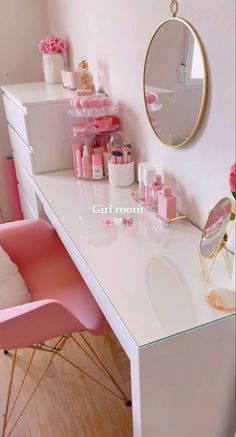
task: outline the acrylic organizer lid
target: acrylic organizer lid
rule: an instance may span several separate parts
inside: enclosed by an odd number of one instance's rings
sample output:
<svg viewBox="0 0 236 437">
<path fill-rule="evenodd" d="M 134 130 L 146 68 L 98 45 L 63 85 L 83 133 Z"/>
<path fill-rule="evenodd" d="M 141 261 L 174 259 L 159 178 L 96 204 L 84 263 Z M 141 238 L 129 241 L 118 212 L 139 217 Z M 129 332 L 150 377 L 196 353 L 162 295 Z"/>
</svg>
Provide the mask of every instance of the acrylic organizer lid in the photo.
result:
<svg viewBox="0 0 236 437">
<path fill-rule="evenodd" d="M 117 114 L 119 110 L 118 105 L 113 103 L 111 99 L 103 94 L 98 93 L 87 96 L 81 96 L 72 98 L 70 103 L 72 108 L 68 112 L 70 116 L 74 117 L 85 118 L 92 118 L 96 117 L 96 118 L 105 116 L 109 115 L 113 115 Z"/>
</svg>

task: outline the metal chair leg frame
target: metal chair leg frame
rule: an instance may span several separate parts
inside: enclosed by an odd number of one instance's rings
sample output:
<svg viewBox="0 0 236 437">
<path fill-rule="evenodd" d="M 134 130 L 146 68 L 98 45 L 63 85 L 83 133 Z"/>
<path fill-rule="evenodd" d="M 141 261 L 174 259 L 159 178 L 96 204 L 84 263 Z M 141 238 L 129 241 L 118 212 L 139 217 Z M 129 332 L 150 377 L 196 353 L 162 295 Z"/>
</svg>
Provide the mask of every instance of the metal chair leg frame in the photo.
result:
<svg viewBox="0 0 236 437">
<path fill-rule="evenodd" d="M 17 349 L 14 353 L 10 377 L 7 396 L 4 418 L 2 433 L 2 437 L 9 437 L 25 411 L 45 376 L 52 362 L 53 358 L 57 355 L 77 369 L 83 374 L 92 380 L 114 396 L 125 401 L 126 406 L 131 406 L 132 404 L 109 371 L 104 365 L 98 355 L 86 339 L 83 334 L 79 333 L 90 352 L 90 353 L 79 343 L 77 339 L 72 336 L 61 336 L 54 346 L 44 344 L 40 344 L 30 347 L 33 351 L 25 373 L 22 380 L 14 401 L 10 410 L 11 396 L 17 356 Z M 18 416 L 9 432 L 6 431 L 11 417 L 24 385 L 35 355 L 36 351 L 37 350 L 48 352 L 52 354 L 47 366 L 40 378 L 37 384 L 24 406 L 21 412 Z M 68 339 L 72 339 L 76 344 L 113 385 L 120 394 L 115 392 L 106 386 L 97 379 L 81 368 L 61 353 L 64 346 Z"/>
<path fill-rule="evenodd" d="M 40 378 L 36 386 L 27 401 L 21 412 L 18 416 L 9 432 L 7 430 L 7 426 L 15 406 L 28 374 L 37 348 L 33 352 L 28 366 L 20 386 L 17 393 L 16 398 L 11 409 L 9 414 L 9 410 L 13 381 L 16 362 L 17 350 L 15 352 L 13 360 L 11 373 L 7 397 L 4 419 L 2 434 L 2 437 L 9 437 L 20 419 L 25 411 L 36 392 L 38 388 L 43 380 L 48 370 L 51 365 L 53 359 L 56 354 L 56 351 L 52 353 L 52 355 L 46 368 Z"/>
<path fill-rule="evenodd" d="M 3 426 L 2 433 L 2 437 L 5 437 L 6 429 L 8 418 L 8 413 L 10 404 L 12 387 L 13 383 L 15 367 L 17 355 L 17 350 L 15 350 L 13 358 L 13 360 L 10 377 L 8 389 L 6 404 L 4 416 Z"/>
<path fill-rule="evenodd" d="M 71 335 L 72 340 L 77 344 L 79 348 L 83 351 L 94 364 L 109 380 L 117 389 L 121 394 L 121 396 L 116 396 L 123 400 L 128 401 L 127 397 L 117 382 L 106 367 L 104 365 L 102 361 L 96 352 L 89 343 L 81 332 L 79 334 L 87 346 L 90 351 L 96 359 L 99 362 L 97 363 L 91 356 L 83 347 L 74 337 L 75 336 Z"/>
</svg>

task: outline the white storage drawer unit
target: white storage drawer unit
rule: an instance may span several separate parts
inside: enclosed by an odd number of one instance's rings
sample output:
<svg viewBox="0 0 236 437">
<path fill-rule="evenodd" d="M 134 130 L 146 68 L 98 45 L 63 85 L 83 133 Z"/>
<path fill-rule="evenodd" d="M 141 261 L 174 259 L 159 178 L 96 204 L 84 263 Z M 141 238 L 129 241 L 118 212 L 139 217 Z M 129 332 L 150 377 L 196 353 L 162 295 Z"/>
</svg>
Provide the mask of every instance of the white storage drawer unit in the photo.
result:
<svg viewBox="0 0 236 437">
<path fill-rule="evenodd" d="M 70 136 L 70 128 L 68 120 L 67 111 L 69 107 L 69 102 L 75 93 L 64 89 L 61 84 L 38 83 L 8 85 L 2 87 L 4 104 L 12 150 L 15 161 L 19 192 L 22 210 L 25 218 L 39 217 L 39 213 L 37 201 L 32 185 L 32 175 L 37 174 L 66 169 L 73 167 Z"/>
</svg>

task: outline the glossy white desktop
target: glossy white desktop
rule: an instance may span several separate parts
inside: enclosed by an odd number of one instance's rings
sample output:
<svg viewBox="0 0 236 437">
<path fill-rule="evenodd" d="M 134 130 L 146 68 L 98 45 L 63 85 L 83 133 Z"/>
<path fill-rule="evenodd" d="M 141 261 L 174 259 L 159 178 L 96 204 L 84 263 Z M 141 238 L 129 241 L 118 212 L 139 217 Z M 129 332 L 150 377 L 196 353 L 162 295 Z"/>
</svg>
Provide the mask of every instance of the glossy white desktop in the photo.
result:
<svg viewBox="0 0 236 437">
<path fill-rule="evenodd" d="M 214 287 L 225 286 L 227 278 L 222 261 L 218 260 L 213 284 L 207 284 L 202 280 L 198 252 L 200 231 L 188 222 L 181 222 L 165 227 L 146 214 L 115 213 L 115 207 L 138 207 L 137 203 L 131 198 L 131 188 L 113 188 L 105 181 L 94 182 L 77 180 L 71 170 L 34 176 L 34 189 L 45 211 L 86 282 L 131 361 L 131 371 L 133 414 L 133 431 L 135 437 L 234 437 L 234 339 L 235 315 L 216 311 L 207 304 L 207 293 Z M 106 228 L 102 222 L 106 216 L 127 217 L 133 216 L 133 226 L 115 225 Z M 114 212 L 105 214 L 92 212 L 95 205 L 111 207 Z"/>
</svg>

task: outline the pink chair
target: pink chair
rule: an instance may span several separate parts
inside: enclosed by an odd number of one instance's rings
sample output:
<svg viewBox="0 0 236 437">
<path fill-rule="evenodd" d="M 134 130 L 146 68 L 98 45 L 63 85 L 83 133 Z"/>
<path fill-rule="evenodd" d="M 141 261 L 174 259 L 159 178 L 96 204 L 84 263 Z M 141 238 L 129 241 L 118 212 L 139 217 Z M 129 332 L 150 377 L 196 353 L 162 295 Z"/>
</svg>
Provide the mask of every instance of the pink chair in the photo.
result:
<svg viewBox="0 0 236 437">
<path fill-rule="evenodd" d="M 52 353 L 49 363 L 32 394 L 34 394 L 46 373 L 55 355 L 59 356 L 74 366 L 114 395 L 125 401 L 127 405 L 132 405 L 82 333 L 84 331 L 97 335 L 102 334 L 105 327 L 105 319 L 89 290 L 51 225 L 41 220 L 24 220 L 0 225 L 0 244 L 10 257 L 17 265 L 24 279 L 32 298 L 30 303 L 6 309 L 0 311 L 0 348 L 6 352 L 10 349 L 15 349 L 12 365 L 12 370 L 9 384 L 3 428 L 3 437 L 10 435 L 32 397 L 32 395 L 8 433 L 7 429 L 12 412 L 26 378 L 36 350 L 48 351 Z M 113 384 L 116 388 L 115 392 L 102 384 L 97 379 L 90 375 L 62 354 L 62 350 L 68 339 L 73 340 L 88 356 Z M 31 347 L 33 351 L 31 359 L 25 375 L 12 407 L 10 410 L 11 394 L 17 354 L 17 348 Z M 78 331 L 84 346 L 71 334 Z M 45 342 L 56 337 L 60 337 L 54 345 Z"/>
</svg>

